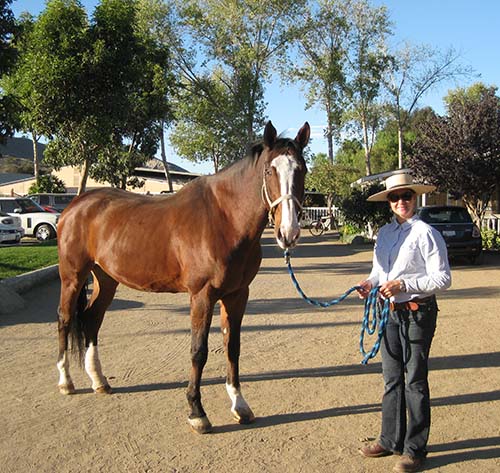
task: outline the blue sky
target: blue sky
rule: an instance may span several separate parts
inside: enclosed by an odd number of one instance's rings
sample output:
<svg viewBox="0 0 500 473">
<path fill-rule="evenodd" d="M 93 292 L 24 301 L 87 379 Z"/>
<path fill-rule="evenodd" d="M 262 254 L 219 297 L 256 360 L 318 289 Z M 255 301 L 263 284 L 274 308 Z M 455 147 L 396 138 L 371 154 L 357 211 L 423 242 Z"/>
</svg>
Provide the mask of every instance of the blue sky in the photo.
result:
<svg viewBox="0 0 500 473">
<path fill-rule="evenodd" d="M 444 112 L 442 99 L 450 89 L 460 86 L 467 86 L 476 81 L 480 80 L 486 84 L 500 86 L 500 0 L 372 0 L 372 5 L 386 5 L 395 31 L 393 42 L 397 45 L 406 41 L 414 45 L 425 44 L 444 51 L 451 47 L 460 52 L 462 64 L 472 67 L 479 77 L 458 83 L 443 84 L 422 98 L 418 106 L 431 105 L 439 114 Z M 323 111 L 316 109 L 305 110 L 305 100 L 299 88 L 284 88 L 277 82 L 268 85 L 266 91 L 267 115 L 279 132 L 293 137 L 304 122 L 308 121 L 312 128 L 312 140 L 310 148 L 314 153 L 327 151 L 326 141 L 322 138 L 325 120 Z M 39 14 L 46 3 L 42 0 L 13 0 L 12 9 L 17 17 L 21 11 L 28 11 L 35 15 Z M 213 170 L 209 164 L 195 165 L 176 156 L 170 147 L 168 160 L 192 172 L 209 173 Z M 90 13 L 95 6 L 98 0 L 84 0 L 80 1 Z"/>
</svg>

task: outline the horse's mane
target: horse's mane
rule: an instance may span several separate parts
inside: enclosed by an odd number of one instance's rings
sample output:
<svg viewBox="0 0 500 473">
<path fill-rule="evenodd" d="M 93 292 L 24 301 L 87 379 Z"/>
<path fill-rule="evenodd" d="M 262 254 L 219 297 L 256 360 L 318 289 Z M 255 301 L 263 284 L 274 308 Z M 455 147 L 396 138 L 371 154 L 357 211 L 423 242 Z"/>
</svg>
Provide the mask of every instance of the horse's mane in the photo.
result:
<svg viewBox="0 0 500 473">
<path fill-rule="evenodd" d="M 218 174 L 224 173 L 234 168 L 244 167 L 247 165 L 254 166 L 257 162 L 264 149 L 264 142 L 261 140 L 250 145 L 247 150 L 246 154 L 243 158 L 233 162 L 222 169 Z M 299 144 L 295 140 L 280 135 L 277 139 L 272 149 L 286 149 L 292 147 L 299 155 L 301 151 Z"/>
</svg>

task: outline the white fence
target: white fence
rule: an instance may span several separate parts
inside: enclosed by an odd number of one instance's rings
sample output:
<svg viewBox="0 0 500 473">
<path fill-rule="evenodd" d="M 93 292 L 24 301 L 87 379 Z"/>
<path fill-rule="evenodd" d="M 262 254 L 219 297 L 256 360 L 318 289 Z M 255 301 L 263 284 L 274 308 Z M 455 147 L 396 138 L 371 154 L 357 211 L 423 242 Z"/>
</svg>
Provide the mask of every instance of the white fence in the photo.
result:
<svg viewBox="0 0 500 473">
<path fill-rule="evenodd" d="M 322 217 L 328 216 L 329 212 L 328 207 L 304 207 L 302 215 L 302 225 L 305 226 L 309 225 L 313 221 L 318 220 Z M 332 206 L 332 212 L 336 220 L 338 221 L 340 216 L 338 207 Z"/>
<path fill-rule="evenodd" d="M 482 229 L 488 229 L 496 231 L 497 234 L 500 234 L 500 218 L 496 216 L 488 216 L 483 218 L 481 225 Z"/>
</svg>

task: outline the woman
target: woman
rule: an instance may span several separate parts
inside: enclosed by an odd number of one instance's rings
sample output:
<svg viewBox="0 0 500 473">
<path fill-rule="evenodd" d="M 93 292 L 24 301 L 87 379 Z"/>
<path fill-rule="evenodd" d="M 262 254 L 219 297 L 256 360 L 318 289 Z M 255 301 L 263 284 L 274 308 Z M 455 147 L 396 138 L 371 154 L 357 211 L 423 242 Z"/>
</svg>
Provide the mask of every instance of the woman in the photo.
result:
<svg viewBox="0 0 500 473">
<path fill-rule="evenodd" d="M 438 309 L 435 294 L 451 286 L 451 278 L 446 245 L 439 232 L 416 217 L 417 195 L 436 189 L 434 186 L 415 184 L 409 174 L 394 174 L 386 180 L 386 190 L 370 196 L 369 201 L 388 201 L 394 216 L 391 222 L 381 228 L 375 245 L 372 270 L 368 278 L 359 284 L 360 297 L 365 298 L 373 287 L 380 286 L 381 297 L 391 300 L 391 310 L 381 347 L 384 384 L 384 393 L 382 403 L 382 425 L 380 438 L 377 443 L 360 448 L 361 455 L 373 458 L 403 453 L 393 469 L 398 472 L 416 472 L 425 460 L 430 426 L 430 399 L 428 381 L 428 357 L 435 329 Z"/>
</svg>

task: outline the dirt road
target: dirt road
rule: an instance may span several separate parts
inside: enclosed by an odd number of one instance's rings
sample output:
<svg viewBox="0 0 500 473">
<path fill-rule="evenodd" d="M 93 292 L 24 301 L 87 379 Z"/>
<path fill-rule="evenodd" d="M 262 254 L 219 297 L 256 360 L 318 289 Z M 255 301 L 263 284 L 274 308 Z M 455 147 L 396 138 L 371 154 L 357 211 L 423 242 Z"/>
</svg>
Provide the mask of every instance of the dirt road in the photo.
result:
<svg viewBox="0 0 500 473">
<path fill-rule="evenodd" d="M 243 426 L 233 423 L 225 387 L 225 360 L 218 320 L 215 316 L 210 339 L 210 353 L 203 379 L 202 394 L 206 411 L 214 426 L 214 434 L 202 436 L 191 433 L 187 423 L 186 382 L 188 375 L 190 342 L 188 296 L 146 294 L 120 287 L 100 333 L 100 352 L 104 370 L 115 392 L 110 396 L 92 394 L 87 376 L 73 363 L 72 373 L 78 394 L 64 397 L 58 393 L 56 362 L 57 347 L 55 318 L 59 288 L 56 282 L 39 287 L 27 295 L 29 303 L 23 312 L 0 316 L 0 471 L 5 472 L 239 472 L 391 472 L 395 458 L 363 459 L 356 450 L 379 433 L 382 385 L 379 355 L 366 366 L 361 366 L 358 342 L 363 306 L 354 295 L 335 308 L 319 309 L 306 304 L 299 298 L 290 280 L 281 254 L 267 231 L 263 239 L 265 256 L 260 273 L 253 283 L 242 335 L 241 368 L 243 394 L 258 418 L 253 425 Z M 440 312 L 433 346 L 430 378 L 433 403 L 433 419 L 426 472 L 500 472 L 500 255 L 487 255 L 482 266 L 453 265 L 453 287 L 440 297 Z M 301 285 L 309 296 L 325 300 L 336 298 L 369 272 L 372 248 L 341 245 L 327 235 L 316 239 L 305 234 L 300 247 L 294 253 L 292 261 Z"/>
</svg>

